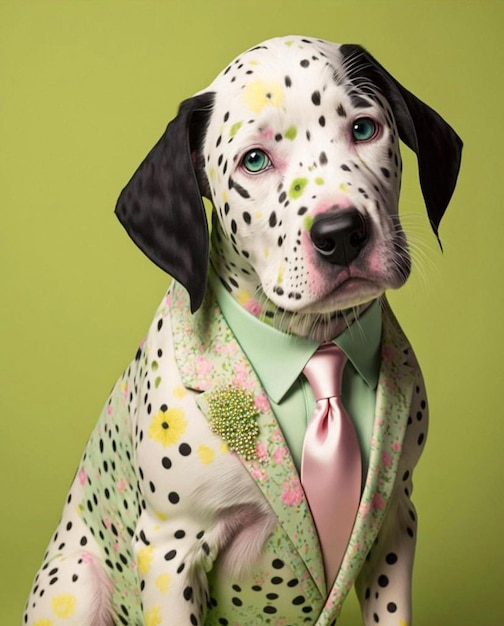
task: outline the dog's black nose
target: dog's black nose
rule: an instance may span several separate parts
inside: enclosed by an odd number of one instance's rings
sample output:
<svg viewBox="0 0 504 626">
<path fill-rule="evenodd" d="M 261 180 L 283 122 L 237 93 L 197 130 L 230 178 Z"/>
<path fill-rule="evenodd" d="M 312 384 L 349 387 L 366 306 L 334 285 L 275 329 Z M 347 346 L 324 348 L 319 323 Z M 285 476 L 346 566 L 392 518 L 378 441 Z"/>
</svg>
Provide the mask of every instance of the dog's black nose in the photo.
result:
<svg viewBox="0 0 504 626">
<path fill-rule="evenodd" d="M 368 240 L 368 231 L 365 219 L 355 207 L 347 209 L 339 209 L 315 216 L 310 232 L 310 236 L 317 252 L 328 262 L 336 265 L 347 266 L 356 258 Z"/>
</svg>

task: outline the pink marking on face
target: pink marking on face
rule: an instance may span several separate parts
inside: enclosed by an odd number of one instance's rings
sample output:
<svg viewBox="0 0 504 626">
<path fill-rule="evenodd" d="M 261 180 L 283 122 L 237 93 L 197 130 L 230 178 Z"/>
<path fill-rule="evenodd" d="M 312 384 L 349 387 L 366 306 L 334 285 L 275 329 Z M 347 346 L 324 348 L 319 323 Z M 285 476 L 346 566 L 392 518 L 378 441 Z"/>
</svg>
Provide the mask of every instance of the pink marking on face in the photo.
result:
<svg viewBox="0 0 504 626">
<path fill-rule="evenodd" d="M 370 271 L 374 273 L 379 273 L 382 271 L 383 267 L 382 259 L 377 251 L 373 249 L 369 255 L 367 259 L 367 266 Z"/>
<path fill-rule="evenodd" d="M 272 140 L 274 137 L 274 132 L 272 128 L 266 128 L 261 131 L 260 135 L 262 140 Z"/>
<path fill-rule="evenodd" d="M 351 208 L 352 204 L 350 200 L 347 196 L 342 195 L 338 195 L 323 200 L 318 203 L 314 208 L 311 214 L 313 216 L 321 214 L 337 209 L 346 209 Z"/>
</svg>

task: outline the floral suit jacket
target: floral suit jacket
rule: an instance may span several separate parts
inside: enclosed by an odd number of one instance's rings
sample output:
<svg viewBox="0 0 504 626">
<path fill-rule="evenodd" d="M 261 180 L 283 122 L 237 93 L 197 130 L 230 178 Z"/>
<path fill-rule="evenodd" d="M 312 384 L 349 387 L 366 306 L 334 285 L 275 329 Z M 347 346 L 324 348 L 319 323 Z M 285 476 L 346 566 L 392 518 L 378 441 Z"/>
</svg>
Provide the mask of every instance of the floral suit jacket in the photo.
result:
<svg viewBox="0 0 504 626">
<path fill-rule="evenodd" d="M 200 310 L 191 316 L 187 295 L 181 287 L 174 284 L 160 306 L 148 334 L 133 361 L 114 388 L 88 444 L 70 492 L 59 530 L 60 538 L 51 543 L 45 560 L 71 572 L 72 559 L 97 559 L 108 574 L 116 624 L 156 626 L 273 624 L 279 626 L 335 624 L 347 593 L 355 582 L 365 624 L 410 625 L 410 582 L 416 532 L 416 514 L 410 501 L 412 472 L 423 446 L 427 425 L 427 411 L 422 378 L 413 351 L 386 303 L 383 312 L 382 361 L 378 387 L 369 469 L 354 529 L 340 571 L 332 588 L 326 589 L 318 539 L 293 460 L 259 381 L 225 321 L 210 289 Z M 47 588 L 46 596 L 58 594 L 60 624 L 74 623 L 72 597 L 80 596 L 75 587 L 59 588 L 57 584 Z M 245 406 L 255 429 L 252 442 L 240 447 L 241 428 L 232 424 L 233 415 L 241 415 Z M 215 431 L 224 412 L 230 416 L 231 428 Z M 71 525 L 72 531 L 62 548 L 60 534 Z M 39 588 L 49 568 L 46 564 L 37 577 Z M 229 414 L 219 397 L 233 407 Z"/>
</svg>

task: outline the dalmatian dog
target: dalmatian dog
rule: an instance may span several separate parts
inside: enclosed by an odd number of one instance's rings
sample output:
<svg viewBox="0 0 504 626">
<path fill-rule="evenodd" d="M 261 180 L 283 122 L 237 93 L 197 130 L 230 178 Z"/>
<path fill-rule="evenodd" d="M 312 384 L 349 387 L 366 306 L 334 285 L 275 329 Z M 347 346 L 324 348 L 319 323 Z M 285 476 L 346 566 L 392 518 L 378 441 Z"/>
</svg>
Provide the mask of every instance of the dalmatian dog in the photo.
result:
<svg viewBox="0 0 504 626">
<path fill-rule="evenodd" d="M 355 584 L 365 625 L 405 626 L 411 623 L 410 582 L 416 532 L 416 513 L 411 502 L 412 472 L 426 440 L 427 404 L 422 378 L 413 352 L 386 302 L 385 291 L 402 287 L 412 269 L 407 240 L 398 215 L 401 174 L 400 139 L 416 153 L 428 218 L 435 235 L 454 189 L 459 169 L 462 143 L 449 124 L 398 82 L 360 45 L 336 44 L 308 37 L 292 36 L 269 40 L 239 55 L 206 89 L 181 103 L 178 113 L 120 195 L 116 212 L 131 238 L 149 258 L 174 278 L 144 341 L 112 391 L 81 460 L 58 525 L 27 601 L 23 624 L 34 626 L 190 625 L 299 624 L 335 625 L 348 590 Z M 247 346 L 266 331 L 289 344 L 317 346 L 350 331 L 357 335 L 371 309 L 378 312 L 378 376 L 365 442 L 370 454 L 358 514 L 336 581 L 325 580 L 318 538 L 300 481 L 295 449 L 263 373 L 252 366 Z M 272 349 L 262 357 L 290 367 L 290 356 Z M 230 317 L 238 317 L 247 329 L 239 331 Z M 211 236 L 206 218 L 212 212 Z"/>
</svg>

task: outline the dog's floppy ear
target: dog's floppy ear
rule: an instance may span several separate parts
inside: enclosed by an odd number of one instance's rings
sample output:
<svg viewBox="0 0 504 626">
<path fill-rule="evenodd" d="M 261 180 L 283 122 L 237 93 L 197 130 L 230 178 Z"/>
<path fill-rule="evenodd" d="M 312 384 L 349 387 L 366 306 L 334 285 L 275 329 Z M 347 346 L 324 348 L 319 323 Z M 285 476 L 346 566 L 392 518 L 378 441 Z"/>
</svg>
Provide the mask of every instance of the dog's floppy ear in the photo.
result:
<svg viewBox="0 0 504 626">
<path fill-rule="evenodd" d="M 346 44 L 339 47 L 343 57 L 348 77 L 361 91 L 367 92 L 369 96 L 373 97 L 373 85 L 376 85 L 392 106 L 400 137 L 405 144 L 416 153 L 418 162 L 420 183 L 432 229 L 439 241 L 438 228 L 453 193 L 460 168 L 462 141 L 446 121 L 436 112 L 406 89 L 379 63 L 365 50 L 360 45 Z"/>
<path fill-rule="evenodd" d="M 207 194 L 204 173 L 196 171 L 201 160 L 199 155 L 214 97 L 213 93 L 207 92 L 181 102 L 177 116 L 171 121 L 162 137 L 143 161 L 121 193 L 115 209 L 116 215 L 136 245 L 156 264 L 171 275 L 186 288 L 190 296 L 192 313 L 199 308 L 205 294 L 209 249 L 209 233 L 202 196 Z"/>
</svg>

